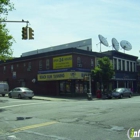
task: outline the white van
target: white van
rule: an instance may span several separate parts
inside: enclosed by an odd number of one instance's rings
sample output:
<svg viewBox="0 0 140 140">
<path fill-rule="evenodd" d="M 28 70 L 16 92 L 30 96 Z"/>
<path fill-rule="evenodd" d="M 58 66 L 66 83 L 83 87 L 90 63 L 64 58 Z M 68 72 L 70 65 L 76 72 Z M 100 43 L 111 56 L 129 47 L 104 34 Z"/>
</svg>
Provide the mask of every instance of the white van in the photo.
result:
<svg viewBox="0 0 140 140">
<path fill-rule="evenodd" d="M 1 81 L 0 82 L 0 93 L 4 98 L 5 94 L 7 94 L 9 90 L 9 86 L 7 82 Z"/>
</svg>

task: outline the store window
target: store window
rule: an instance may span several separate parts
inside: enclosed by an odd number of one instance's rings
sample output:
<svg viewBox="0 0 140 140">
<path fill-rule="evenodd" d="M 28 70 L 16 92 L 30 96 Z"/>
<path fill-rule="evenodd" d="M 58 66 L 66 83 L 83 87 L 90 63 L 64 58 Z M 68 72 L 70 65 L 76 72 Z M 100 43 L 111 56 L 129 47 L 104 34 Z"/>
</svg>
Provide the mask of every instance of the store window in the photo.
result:
<svg viewBox="0 0 140 140">
<path fill-rule="evenodd" d="M 88 83 L 87 82 L 79 81 L 80 80 L 76 81 L 75 86 L 75 93 L 80 94 L 87 93 L 88 89 Z"/>
<path fill-rule="evenodd" d="M 66 94 L 71 93 L 71 81 L 60 81 L 60 93 L 62 94 Z"/>
</svg>

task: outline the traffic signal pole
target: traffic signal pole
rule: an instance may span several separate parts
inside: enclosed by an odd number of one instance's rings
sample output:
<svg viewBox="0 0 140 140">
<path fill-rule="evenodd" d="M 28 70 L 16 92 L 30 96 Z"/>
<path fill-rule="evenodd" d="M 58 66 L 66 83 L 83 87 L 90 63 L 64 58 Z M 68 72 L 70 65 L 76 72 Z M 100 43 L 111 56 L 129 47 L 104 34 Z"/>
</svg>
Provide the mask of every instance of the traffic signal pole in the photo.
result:
<svg viewBox="0 0 140 140">
<path fill-rule="evenodd" d="M 1 21 L 0 19 L 0 22 L 8 22 L 21 23 L 27 23 L 27 27 L 29 23 L 29 21 L 23 21 L 25 20 L 19 21 L 11 21 L 3 20 Z"/>
<path fill-rule="evenodd" d="M 3 20 L 1 21 L 0 19 L 0 24 L 1 22 L 5 22 L 18 23 L 27 23 L 26 27 L 23 27 L 22 30 L 22 39 L 25 40 L 30 39 L 28 40 L 33 39 L 34 39 L 34 30 L 30 27 L 28 27 L 29 21 L 23 21 L 25 20 L 19 21 L 11 21 Z"/>
</svg>

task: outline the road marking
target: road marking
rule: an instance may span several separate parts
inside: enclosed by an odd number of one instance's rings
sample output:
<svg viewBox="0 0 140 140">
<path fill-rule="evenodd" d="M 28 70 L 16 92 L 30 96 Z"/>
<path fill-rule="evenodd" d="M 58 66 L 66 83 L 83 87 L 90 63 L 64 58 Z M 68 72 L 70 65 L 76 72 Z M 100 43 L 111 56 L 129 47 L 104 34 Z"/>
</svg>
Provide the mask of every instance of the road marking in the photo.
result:
<svg viewBox="0 0 140 140">
<path fill-rule="evenodd" d="M 53 121 L 52 122 L 48 122 L 39 124 L 31 125 L 19 128 L 17 128 L 10 131 L 14 132 L 17 132 L 26 130 L 36 128 L 45 126 L 55 124 L 59 122 Z"/>
<path fill-rule="evenodd" d="M 33 103 L 23 104 L 13 105 L 1 107 L 0 108 L 1 109 L 14 107 L 21 106 L 26 105 L 24 106 L 28 105 L 41 104 L 46 104 L 48 102 L 43 102 L 45 103 Z"/>
</svg>

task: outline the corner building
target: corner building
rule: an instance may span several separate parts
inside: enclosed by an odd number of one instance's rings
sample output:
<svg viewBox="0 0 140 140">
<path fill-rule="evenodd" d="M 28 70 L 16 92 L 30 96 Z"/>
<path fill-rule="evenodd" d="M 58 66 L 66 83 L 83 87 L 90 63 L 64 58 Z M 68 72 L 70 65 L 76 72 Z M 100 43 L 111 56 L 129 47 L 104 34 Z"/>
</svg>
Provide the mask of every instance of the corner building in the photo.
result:
<svg viewBox="0 0 140 140">
<path fill-rule="evenodd" d="M 114 51 L 102 52 L 103 53 L 93 52 L 92 47 L 91 39 L 86 39 L 88 40 L 84 40 L 72 43 L 57 46 L 33 51 L 25 53 L 22 53 L 21 57 L 6 61 L 7 62 L 0 62 L 0 81 L 7 81 L 11 90 L 12 89 L 19 86 L 27 87 L 33 90 L 36 95 L 55 96 L 59 96 L 63 95 L 67 96 L 79 96 L 84 95 L 88 92 L 89 86 L 89 80 L 85 78 L 90 74 L 92 69 L 98 64 L 98 59 L 105 56 L 109 57 L 114 66 L 115 74 L 110 81 L 110 91 L 114 88 L 121 87 L 133 87 L 136 92 L 137 78 L 136 79 L 137 74 L 136 65 L 137 57 Z M 92 78 L 91 83 L 91 91 L 95 96 L 97 84 Z"/>
</svg>

